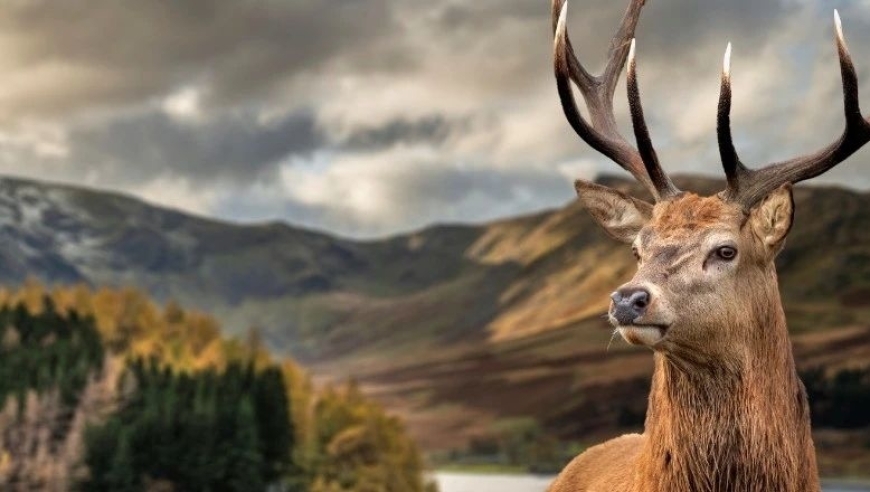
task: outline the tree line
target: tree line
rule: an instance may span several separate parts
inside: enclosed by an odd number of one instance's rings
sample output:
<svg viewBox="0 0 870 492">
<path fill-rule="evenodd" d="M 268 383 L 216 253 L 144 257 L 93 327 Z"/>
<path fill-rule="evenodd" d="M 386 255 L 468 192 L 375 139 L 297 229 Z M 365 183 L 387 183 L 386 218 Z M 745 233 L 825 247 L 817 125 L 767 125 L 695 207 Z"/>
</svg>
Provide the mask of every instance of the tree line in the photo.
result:
<svg viewBox="0 0 870 492">
<path fill-rule="evenodd" d="M 0 416 L 0 487 L 11 490 L 57 487 L 93 491 L 151 490 L 156 491 L 256 491 L 278 486 L 278 490 L 322 492 L 421 492 L 435 488 L 424 479 L 424 460 L 400 421 L 363 395 L 355 383 L 316 389 L 307 375 L 294 361 L 271 358 L 254 330 L 244 340 L 222 337 L 219 323 L 211 317 L 170 302 L 162 306 L 135 289 L 92 289 L 82 286 L 48 289 L 32 280 L 18 290 L 0 290 L 0 397 L 6 410 Z"/>
<path fill-rule="evenodd" d="M 122 409 L 111 416 L 104 424 L 90 428 L 86 435 L 86 460 L 91 476 L 82 484 L 84 489 L 105 492 L 142 489 L 145 483 L 168 483 L 180 490 L 213 491 L 263 490 L 267 485 L 295 473 L 290 453 L 294 446 L 292 429 L 282 373 L 273 366 L 257 372 L 252 364 L 231 363 L 222 373 L 212 369 L 189 373 L 176 373 L 156 360 L 136 359 L 130 363 L 129 370 L 138 387 Z"/>
</svg>

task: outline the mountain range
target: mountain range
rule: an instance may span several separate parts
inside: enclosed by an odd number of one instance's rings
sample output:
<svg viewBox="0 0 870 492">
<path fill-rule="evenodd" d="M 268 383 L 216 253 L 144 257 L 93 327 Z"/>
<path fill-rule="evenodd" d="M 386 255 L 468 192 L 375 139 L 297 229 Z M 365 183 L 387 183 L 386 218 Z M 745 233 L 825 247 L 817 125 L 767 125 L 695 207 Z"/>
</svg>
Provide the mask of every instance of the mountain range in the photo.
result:
<svg viewBox="0 0 870 492">
<path fill-rule="evenodd" d="M 648 352 L 613 340 L 604 318 L 609 292 L 633 275 L 634 261 L 629 250 L 607 238 L 575 201 L 558 209 L 476 225 L 439 225 L 385 239 L 358 241 L 293 227 L 283 223 L 235 224 L 164 209 L 121 194 L 3 177 L 0 181 L 0 284 L 17 285 L 33 276 L 47 283 L 134 286 L 163 301 L 173 300 L 213 313 L 235 335 L 255 326 L 272 349 L 300 360 L 324 381 L 356 377 L 367 391 L 407 418 L 411 429 L 428 450 L 453 449 L 505 418 L 532 417 L 560 435 L 573 438 L 610 433 L 642 416 L 652 360 Z M 799 186 L 795 191 L 796 219 L 786 247 L 778 259 L 781 289 L 800 366 L 840 367 L 870 360 L 870 194 L 840 188 Z M 695 177 L 676 178 L 679 187 L 709 194 L 724 187 L 721 181 Z M 621 178 L 601 177 L 599 181 L 643 197 L 639 187 Z"/>
</svg>

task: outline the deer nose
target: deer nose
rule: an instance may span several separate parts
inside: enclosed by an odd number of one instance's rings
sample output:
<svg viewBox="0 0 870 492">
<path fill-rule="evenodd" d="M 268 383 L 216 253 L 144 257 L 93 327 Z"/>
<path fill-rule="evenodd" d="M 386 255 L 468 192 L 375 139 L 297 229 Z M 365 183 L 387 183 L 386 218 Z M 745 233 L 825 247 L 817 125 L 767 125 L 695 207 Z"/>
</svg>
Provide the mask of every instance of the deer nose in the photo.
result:
<svg viewBox="0 0 870 492">
<path fill-rule="evenodd" d="M 637 287 L 626 287 L 618 290 L 611 295 L 612 303 L 611 310 L 611 314 L 617 321 L 621 325 L 628 325 L 633 324 L 634 320 L 643 315 L 647 307 L 650 303 L 651 295 L 646 289 Z"/>
</svg>

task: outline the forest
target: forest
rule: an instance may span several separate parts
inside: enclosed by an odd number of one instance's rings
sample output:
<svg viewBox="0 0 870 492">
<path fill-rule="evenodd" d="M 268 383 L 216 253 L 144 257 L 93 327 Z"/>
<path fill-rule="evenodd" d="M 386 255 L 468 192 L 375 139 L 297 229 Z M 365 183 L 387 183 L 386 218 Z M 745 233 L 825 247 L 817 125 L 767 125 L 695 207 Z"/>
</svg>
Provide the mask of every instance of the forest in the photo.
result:
<svg viewBox="0 0 870 492">
<path fill-rule="evenodd" d="M 18 290 L 0 290 L 0 485 L 4 490 L 161 491 L 242 491 L 273 490 L 324 492 L 410 492 L 435 490 L 435 485 L 425 481 L 422 456 L 400 421 L 363 396 L 354 383 L 316 389 L 305 372 L 292 361 L 272 358 L 253 329 L 245 340 L 222 338 L 218 321 L 202 313 L 186 310 L 172 301 L 161 307 L 134 289 L 92 289 L 82 286 L 49 289 L 32 280 Z"/>
</svg>

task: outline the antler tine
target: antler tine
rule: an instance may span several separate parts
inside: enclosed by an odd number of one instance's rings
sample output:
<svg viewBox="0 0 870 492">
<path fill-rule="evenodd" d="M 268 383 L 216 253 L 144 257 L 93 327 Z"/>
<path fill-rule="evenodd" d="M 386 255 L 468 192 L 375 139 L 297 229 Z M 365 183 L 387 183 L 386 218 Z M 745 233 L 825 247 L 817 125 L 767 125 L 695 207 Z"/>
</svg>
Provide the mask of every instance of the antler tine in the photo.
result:
<svg viewBox="0 0 870 492">
<path fill-rule="evenodd" d="M 677 192 L 660 167 L 656 159 L 647 161 L 644 155 L 655 157 L 643 117 L 638 96 L 634 100 L 636 107 L 632 106 L 632 119 L 636 126 L 635 133 L 645 137 L 637 144 L 645 149 L 643 154 L 629 144 L 619 132 L 613 109 L 613 97 L 621 71 L 625 64 L 644 0 L 632 0 L 624 16 L 619 29 L 611 42 L 607 63 L 603 75 L 595 76 L 589 73 L 576 58 L 567 32 L 567 0 L 552 0 L 552 12 L 555 38 L 554 43 L 554 67 L 558 90 L 565 115 L 575 132 L 589 145 L 627 170 L 651 192 L 656 200 L 668 197 Z M 591 124 L 582 115 L 577 107 L 572 88 L 571 81 L 580 89 L 589 112 Z M 637 122 L 642 123 L 642 128 L 637 128 Z"/>
<path fill-rule="evenodd" d="M 717 117 L 717 132 L 720 154 L 728 185 L 725 194 L 726 198 L 736 193 L 739 187 L 739 177 L 747 170 L 739 158 L 733 143 L 730 125 L 730 113 L 732 101 L 730 73 L 732 46 L 729 41 L 723 60 L 723 69 L 721 77 L 721 86 Z"/>
<path fill-rule="evenodd" d="M 859 105 L 858 80 L 854 65 L 843 34 L 839 13 L 835 10 L 836 40 L 840 64 L 844 98 L 845 129 L 839 139 L 823 149 L 814 153 L 771 165 L 757 170 L 737 171 L 737 186 L 732 187 L 729 178 L 729 186 L 725 198 L 741 203 L 747 210 L 757 203 L 769 193 L 785 183 L 795 183 L 815 177 L 822 174 L 845 160 L 870 141 L 870 120 L 862 116 Z M 723 156 L 723 164 L 727 160 Z M 728 164 L 725 164 L 727 173 Z"/>
<path fill-rule="evenodd" d="M 594 81 L 595 77 L 586 70 L 576 57 L 571 41 L 566 34 L 564 55 L 569 69 L 569 75 L 574 82 L 579 85 L 594 85 Z M 552 28 L 554 35 L 558 32 L 558 25 L 564 5 L 567 10 L 567 0 L 552 0 L 551 8 Z"/>
<path fill-rule="evenodd" d="M 679 191 L 664 172 L 661 167 L 646 124 L 641 103 L 636 71 L 636 40 L 632 39 L 630 47 L 627 68 L 627 89 L 630 109 L 634 131 L 639 152 L 649 177 L 662 198 L 675 196 Z"/>
</svg>

